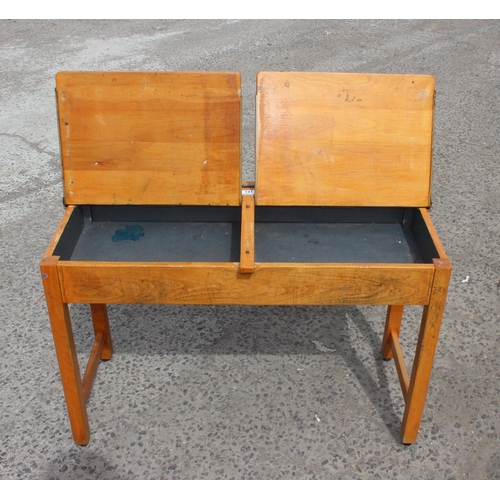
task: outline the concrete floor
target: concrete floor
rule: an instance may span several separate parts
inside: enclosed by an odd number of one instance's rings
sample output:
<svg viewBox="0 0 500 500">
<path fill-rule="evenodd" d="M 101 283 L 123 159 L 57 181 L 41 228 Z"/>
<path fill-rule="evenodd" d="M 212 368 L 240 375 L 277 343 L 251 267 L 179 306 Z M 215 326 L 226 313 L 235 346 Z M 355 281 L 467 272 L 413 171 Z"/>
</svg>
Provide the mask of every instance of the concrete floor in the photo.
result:
<svg viewBox="0 0 500 500">
<path fill-rule="evenodd" d="M 0 479 L 212 479 L 216 478 L 261 479 L 500 479 L 500 343 L 499 339 L 500 285 L 500 34 L 500 21 L 105 21 L 4 21 L 0 21 L 0 252 L 2 264 L 0 346 Z M 385 312 L 383 307 L 207 307 L 109 306 L 115 349 L 113 361 L 101 363 L 88 406 L 92 437 L 88 447 L 78 447 L 72 442 L 38 267 L 38 263 L 63 213 L 61 176 L 53 77 L 59 70 L 227 70 L 241 72 L 243 80 L 243 178 L 253 179 L 255 75 L 259 70 L 404 73 L 435 74 L 437 93 L 435 120 L 432 217 L 454 267 L 432 379 L 418 441 L 412 446 L 401 446 L 398 434 L 403 405 L 394 364 L 381 361 L 379 351 Z M 88 307 L 74 306 L 71 310 L 82 365 L 91 346 L 91 325 Z M 402 346 L 409 354 L 415 344 L 420 308 L 407 308 Z"/>
</svg>

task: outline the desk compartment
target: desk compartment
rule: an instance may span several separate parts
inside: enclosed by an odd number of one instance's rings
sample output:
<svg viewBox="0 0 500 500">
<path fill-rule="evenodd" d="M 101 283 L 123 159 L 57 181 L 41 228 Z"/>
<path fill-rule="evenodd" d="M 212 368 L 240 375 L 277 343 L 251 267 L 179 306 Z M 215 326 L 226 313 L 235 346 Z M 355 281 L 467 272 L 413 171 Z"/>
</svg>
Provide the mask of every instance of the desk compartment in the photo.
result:
<svg viewBox="0 0 500 500">
<path fill-rule="evenodd" d="M 396 263 L 400 264 L 432 263 L 432 259 L 440 257 L 419 209 L 390 208 L 296 207 L 257 207 L 255 222 L 255 262 L 340 263 Z"/>
<path fill-rule="evenodd" d="M 88 262 L 93 261 L 112 262 L 239 262 L 240 242 L 240 207 L 161 206 L 157 207 L 143 206 L 81 206 L 75 208 L 54 251 L 63 260 Z"/>
</svg>

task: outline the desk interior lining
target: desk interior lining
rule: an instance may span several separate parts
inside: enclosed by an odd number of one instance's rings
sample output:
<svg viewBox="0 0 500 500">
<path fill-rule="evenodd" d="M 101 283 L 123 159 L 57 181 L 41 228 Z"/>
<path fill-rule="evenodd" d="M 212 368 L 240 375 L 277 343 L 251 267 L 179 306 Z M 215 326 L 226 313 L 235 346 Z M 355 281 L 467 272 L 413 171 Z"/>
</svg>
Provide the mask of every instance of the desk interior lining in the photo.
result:
<svg viewBox="0 0 500 500">
<path fill-rule="evenodd" d="M 187 206 L 80 206 L 75 208 L 54 251 L 63 260 L 121 262 L 240 262 L 240 249 L 241 214 L 239 207 Z M 255 207 L 255 262 L 340 263 L 428 263 L 439 256 L 423 219 L 417 209 L 393 208 L 325 207 Z M 132 230 L 136 236 L 120 238 L 116 236 Z"/>
</svg>

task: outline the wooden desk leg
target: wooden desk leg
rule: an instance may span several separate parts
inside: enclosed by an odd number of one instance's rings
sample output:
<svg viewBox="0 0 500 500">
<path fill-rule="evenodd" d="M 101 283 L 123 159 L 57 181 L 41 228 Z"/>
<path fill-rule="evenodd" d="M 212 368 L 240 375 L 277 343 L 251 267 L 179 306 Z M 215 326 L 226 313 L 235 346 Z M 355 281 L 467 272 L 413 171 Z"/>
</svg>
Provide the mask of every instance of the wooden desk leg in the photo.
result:
<svg viewBox="0 0 500 500">
<path fill-rule="evenodd" d="M 46 299 L 53 336 L 70 422 L 75 443 L 81 445 L 89 444 L 90 433 L 84 395 L 82 389 L 82 383 L 68 308 L 68 304 L 63 303 L 57 271 L 58 257 L 50 256 L 42 259 L 40 264 Z"/>
<path fill-rule="evenodd" d="M 113 349 L 108 316 L 107 312 L 107 308 L 105 304 L 91 304 L 90 306 L 94 329 L 96 338 L 98 338 L 101 334 L 103 338 L 103 347 L 101 355 L 101 360 L 110 360 L 113 353 Z"/>
<path fill-rule="evenodd" d="M 402 442 L 407 445 L 416 441 L 424 406 L 440 329 L 451 271 L 451 265 L 448 259 L 433 259 L 436 267 L 429 304 L 424 307 L 419 336 L 412 371 L 401 431 Z"/>
<path fill-rule="evenodd" d="M 392 351 L 391 342 L 390 340 L 392 331 L 395 331 L 399 337 L 404 307 L 403 305 L 389 305 L 387 311 L 386 322 L 382 344 L 382 358 L 386 360 L 392 359 L 394 355 Z"/>
</svg>

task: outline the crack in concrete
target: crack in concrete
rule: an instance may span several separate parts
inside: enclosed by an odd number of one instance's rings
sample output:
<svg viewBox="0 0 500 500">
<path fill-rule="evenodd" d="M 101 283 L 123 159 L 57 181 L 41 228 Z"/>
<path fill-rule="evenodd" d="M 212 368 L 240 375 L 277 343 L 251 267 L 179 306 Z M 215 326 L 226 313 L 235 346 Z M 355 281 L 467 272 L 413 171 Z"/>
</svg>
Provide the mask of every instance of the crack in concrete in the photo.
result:
<svg viewBox="0 0 500 500">
<path fill-rule="evenodd" d="M 54 158 L 58 157 L 58 154 L 46 150 L 42 148 L 37 144 L 33 142 L 30 141 L 24 137 L 18 134 L 0 133 L 0 136 L 3 136 L 11 138 L 16 138 L 20 140 L 32 148 L 36 151 L 42 154 L 46 154 L 51 157 Z"/>
</svg>

